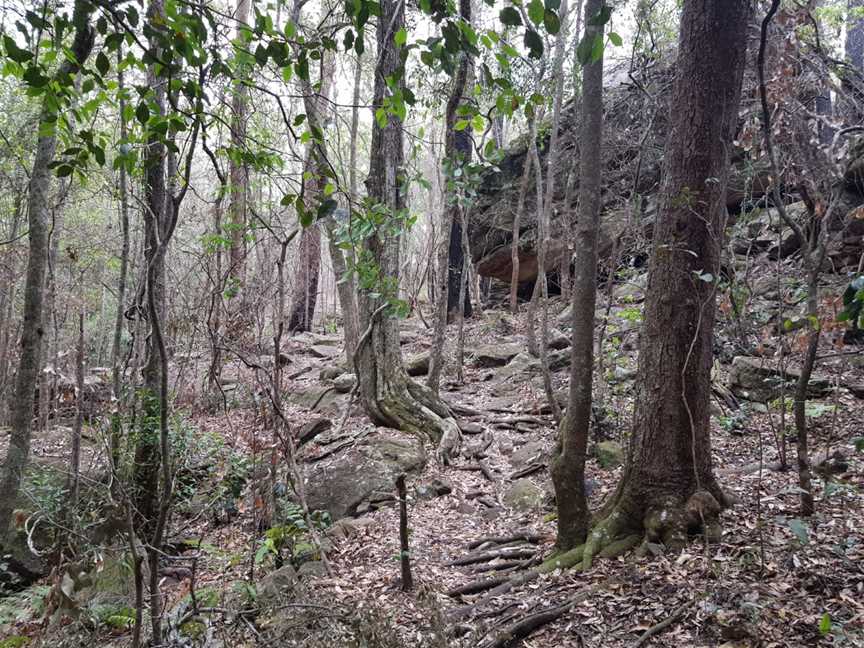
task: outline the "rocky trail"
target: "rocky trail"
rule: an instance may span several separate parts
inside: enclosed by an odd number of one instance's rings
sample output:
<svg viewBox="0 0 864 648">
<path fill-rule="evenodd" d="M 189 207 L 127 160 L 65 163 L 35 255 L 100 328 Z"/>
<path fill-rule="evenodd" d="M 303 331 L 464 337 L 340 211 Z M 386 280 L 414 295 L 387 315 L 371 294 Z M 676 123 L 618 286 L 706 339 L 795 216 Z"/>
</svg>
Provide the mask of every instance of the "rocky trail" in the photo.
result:
<svg viewBox="0 0 864 648">
<path fill-rule="evenodd" d="M 177 556 L 165 558 L 164 575 L 176 645 L 203 645 L 454 646 L 529 646 L 778 646 L 859 645 L 864 625 L 864 507 L 861 434 L 864 363 L 857 347 L 843 344 L 844 329 L 827 326 L 808 405 L 818 516 L 799 520 L 795 470 L 779 471 L 778 430 L 786 425 L 789 463 L 795 465 L 791 415 L 780 407 L 795 377 L 795 365 L 780 363 L 760 329 L 775 326 L 766 315 L 772 295 L 753 291 L 746 321 L 724 307 L 714 385 L 713 448 L 716 471 L 738 503 L 722 514 L 723 536 L 718 544 L 695 538 L 683 554 L 666 556 L 660 546 L 649 547 L 648 556 L 599 559 L 590 572 L 558 571 L 535 576 L 531 570 L 552 552 L 555 535 L 554 496 L 548 466 L 556 428 L 543 388 L 539 361 L 526 353 L 526 319 L 490 309 L 467 324 L 465 383 L 445 382 L 441 391 L 457 417 L 463 436 L 461 455 L 446 467 L 415 437 L 371 426 L 356 403 L 342 425 L 353 382 L 336 335 L 305 334 L 292 338 L 286 350 L 286 415 L 295 433 L 308 508 L 328 512 L 319 531 L 331 573 L 302 527 L 302 515 L 288 496 L 290 478 L 283 460 L 272 474 L 269 467 L 278 445 L 267 428 L 261 389 L 269 358 L 239 361 L 225 368 L 222 386 L 228 412 L 190 410 L 187 417 L 189 447 L 172 538 Z M 586 481 L 593 510 L 614 490 L 624 459 L 635 377 L 637 340 L 644 276 L 634 272 L 611 288 L 612 301 L 597 308 L 607 330 Z M 565 404 L 569 354 L 566 305 L 552 300 L 549 360 L 555 393 Z M 397 476 L 407 475 L 410 560 L 416 588 L 401 592 Z M 411 374 L 421 379 L 428 368 L 428 334 L 414 319 L 403 322 L 403 353 Z M 34 621 L 19 611 L 36 604 L 20 595 L 0 603 L 0 622 L 22 634 Z M 269 489 L 274 489 L 280 524 L 260 529 L 260 507 Z M 65 452 L 54 436 L 37 440 L 34 456 L 39 457 Z M 119 598 L 84 590 L 80 605 L 88 610 Z M 104 645 L 123 645 L 125 626 L 103 631 Z M 204 370 L 185 356 L 178 375 L 194 376 Z"/>
</svg>

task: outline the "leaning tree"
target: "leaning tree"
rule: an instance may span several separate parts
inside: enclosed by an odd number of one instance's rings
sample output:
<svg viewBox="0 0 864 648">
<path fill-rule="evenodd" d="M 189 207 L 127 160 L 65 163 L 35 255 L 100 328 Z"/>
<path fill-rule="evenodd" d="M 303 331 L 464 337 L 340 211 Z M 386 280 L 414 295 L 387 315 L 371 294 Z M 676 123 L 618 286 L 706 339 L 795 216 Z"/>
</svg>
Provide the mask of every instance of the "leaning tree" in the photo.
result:
<svg viewBox="0 0 864 648">
<path fill-rule="evenodd" d="M 712 471 L 709 423 L 710 377 L 719 255 L 726 221 L 725 196 L 729 162 L 728 153 L 735 130 L 746 53 L 747 33 L 751 8 L 749 0 L 689 0 L 683 4 L 677 73 L 671 104 L 671 128 L 666 151 L 666 167 L 658 219 L 655 226 L 640 351 L 634 419 L 626 468 L 616 491 L 600 513 L 584 544 L 572 550 L 568 562 L 582 561 L 583 568 L 590 567 L 594 555 L 637 543 L 639 538 L 678 547 L 689 532 L 701 528 L 716 531 L 717 514 L 728 503 Z"/>
</svg>

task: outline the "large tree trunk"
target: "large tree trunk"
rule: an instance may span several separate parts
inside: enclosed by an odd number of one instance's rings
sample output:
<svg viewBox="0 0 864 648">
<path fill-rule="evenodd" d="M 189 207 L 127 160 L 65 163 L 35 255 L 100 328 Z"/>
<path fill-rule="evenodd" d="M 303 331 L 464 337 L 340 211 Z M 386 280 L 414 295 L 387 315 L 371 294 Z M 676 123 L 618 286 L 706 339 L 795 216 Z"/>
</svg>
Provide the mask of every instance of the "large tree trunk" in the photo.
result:
<svg viewBox="0 0 864 648">
<path fill-rule="evenodd" d="M 725 192 L 729 165 L 728 153 L 736 124 L 750 12 L 749 0 L 692 0 L 684 4 L 681 22 L 678 64 L 666 157 L 666 170 L 658 221 L 655 227 L 641 341 L 634 420 L 627 465 L 619 487 L 585 545 L 583 567 L 589 567 L 593 556 L 613 539 L 624 534 L 644 534 L 645 540 L 676 547 L 685 541 L 687 532 L 706 525 L 714 533 L 718 511 L 727 503 L 712 472 L 709 419 L 710 377 L 719 258 L 726 219 Z"/>
<path fill-rule="evenodd" d="M 0 537 L 5 536 L 18 495 L 23 473 L 29 457 L 35 391 L 42 347 L 43 327 L 43 294 L 48 248 L 48 223 L 52 177 L 49 166 L 54 159 L 57 141 L 55 134 L 39 136 L 29 184 L 28 222 L 29 226 L 29 254 L 25 285 L 24 317 L 18 370 L 11 416 L 11 431 L 8 450 L 0 483 Z M 73 59 L 66 58 L 57 73 L 56 79 L 64 79 L 70 75 L 75 75 L 89 56 L 94 44 L 94 32 L 90 24 L 90 16 L 94 9 L 88 1 L 77 0 L 73 10 L 73 22 L 77 29 L 70 51 Z M 46 101 L 43 105 L 39 125 L 56 121 L 58 110 Z"/>
<path fill-rule="evenodd" d="M 355 356 L 361 401 L 367 413 L 375 423 L 427 436 L 439 444 L 440 457 L 445 461 L 457 451 L 461 438 L 458 426 L 450 415 L 449 408 L 427 389 L 409 379 L 402 363 L 398 322 L 388 311 L 387 295 L 365 289 L 359 296 L 359 313 L 364 332 Z M 400 190 L 404 162 L 401 124 L 395 115 L 389 114 L 383 129 L 376 119 L 372 132 L 369 175 L 366 181 L 369 200 L 387 210 L 389 218 L 394 218 L 404 208 L 404 199 Z M 376 70 L 372 111 L 382 107 L 387 90 L 386 79 L 397 79 L 396 90 L 404 83 L 400 48 L 394 44 L 394 35 L 405 26 L 404 4 L 396 0 L 382 0 L 381 15 L 388 18 L 377 23 L 378 60 Z M 363 252 L 377 267 L 381 276 L 398 286 L 399 270 L 399 235 L 388 232 L 386 228 L 377 228 L 363 243 Z"/>
<path fill-rule="evenodd" d="M 558 519 L 557 548 L 567 551 L 585 541 L 589 523 L 589 512 L 584 486 L 584 470 L 592 403 L 594 328 L 596 296 L 597 247 L 601 202 L 601 153 L 603 116 L 603 55 L 597 61 L 583 66 L 581 117 L 580 123 L 580 154 L 579 211 L 574 240 L 575 270 L 571 288 L 571 339 L 569 399 L 566 414 L 562 422 L 553 458 L 551 471 L 556 493 Z M 588 0 L 584 8 L 587 16 L 595 16 L 600 10 L 604 0 Z M 589 23 L 586 29 L 585 39 L 593 39 L 603 28 Z M 552 199 L 549 191 L 546 199 Z"/>
</svg>

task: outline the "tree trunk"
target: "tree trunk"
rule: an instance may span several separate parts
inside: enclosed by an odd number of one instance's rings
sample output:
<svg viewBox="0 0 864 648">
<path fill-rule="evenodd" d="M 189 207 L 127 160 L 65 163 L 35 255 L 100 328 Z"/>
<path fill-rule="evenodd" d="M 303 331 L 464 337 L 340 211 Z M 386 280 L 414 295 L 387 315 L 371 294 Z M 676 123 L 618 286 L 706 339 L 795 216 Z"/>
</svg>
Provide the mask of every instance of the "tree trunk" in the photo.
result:
<svg viewBox="0 0 864 648">
<path fill-rule="evenodd" d="M 441 238 L 438 242 L 433 342 L 430 358 L 430 366 L 426 384 L 434 395 L 438 394 L 443 363 L 447 321 L 450 314 L 457 310 L 460 299 L 460 288 L 464 262 L 462 250 L 462 236 L 459 180 L 454 172 L 470 161 L 472 144 L 468 129 L 456 131 L 457 112 L 464 99 L 470 76 L 471 61 L 468 54 L 463 52 L 455 75 L 446 107 L 445 122 L 445 146 L 444 157 L 445 197 L 440 226 Z M 471 12 L 470 0 L 460 0 L 460 14 L 463 19 L 470 24 Z M 470 313 L 470 299 L 462 300 L 468 302 L 463 313 Z"/>
<path fill-rule="evenodd" d="M 166 148 L 157 134 L 150 132 L 148 136 L 145 158 L 144 193 L 144 263 L 146 275 L 145 301 L 140 310 L 147 313 L 151 332 L 147 339 L 141 396 L 141 412 L 133 475 L 134 488 L 133 497 L 136 514 L 136 525 L 146 537 L 153 531 L 157 515 L 159 474 L 161 459 L 159 431 L 160 403 L 160 381 L 162 370 L 162 360 L 152 332 L 156 324 L 148 304 L 153 303 L 156 315 L 164 314 L 165 300 L 165 265 L 167 188 L 166 183 Z M 153 89 L 155 105 L 160 115 L 165 112 L 165 92 L 162 80 L 152 65 L 148 69 L 148 86 Z M 161 0 L 151 0 L 148 13 L 150 20 L 158 20 L 163 10 Z"/>
<path fill-rule="evenodd" d="M 7 403 L 7 383 L 9 376 L 10 347 L 13 338 L 12 334 L 14 330 L 13 321 L 16 286 L 15 278 L 16 264 L 14 256 L 10 255 L 5 264 L 6 270 L 4 281 L 0 289 L 0 424 L 6 421 Z M 8 239 L 13 242 L 17 237 L 23 211 L 23 198 L 24 192 L 20 191 L 16 197 Z"/>
<path fill-rule="evenodd" d="M 321 238 L 319 226 L 315 223 L 308 227 L 303 229 L 300 239 L 296 272 L 292 289 L 292 306 L 287 328 L 291 332 L 309 331 L 312 327 L 317 298 L 321 251 Z M 320 191 L 318 187 L 310 192 L 310 186 L 319 184 L 313 179 L 307 182 L 307 194 L 312 201 L 317 202 Z M 307 168 L 311 168 L 313 164 L 311 152 L 307 162 Z"/>
<path fill-rule="evenodd" d="M 245 148 L 248 113 L 249 92 L 247 86 L 238 80 L 233 89 L 231 123 L 231 146 L 236 154 L 229 157 L 229 202 L 227 210 L 231 237 L 231 244 L 229 252 L 230 278 L 242 288 L 246 274 L 246 244 L 245 237 L 247 224 L 248 166 L 237 155 Z M 250 0 L 236 0 L 235 18 L 237 25 L 235 37 L 240 41 L 244 30 L 248 22 Z M 242 296 L 238 303 L 239 314 L 243 312 L 243 301 Z M 241 319 L 245 320 L 247 316 L 240 314 Z"/>
<path fill-rule="evenodd" d="M 864 71 L 864 0 L 848 0 L 848 9 L 850 13 L 846 25 L 845 56 L 848 63 L 856 70 L 860 73 Z M 855 11 L 855 16 L 850 14 Z"/>
<path fill-rule="evenodd" d="M 128 272 L 130 243 L 129 230 L 128 181 L 125 164 L 121 164 L 119 171 L 120 222 L 122 239 L 120 255 L 120 268 L 117 293 L 117 304 L 114 325 L 111 354 L 112 376 L 112 389 L 117 411 L 112 415 L 110 447 L 112 466 L 115 470 L 120 457 L 121 425 L 119 413 L 121 394 L 121 349 L 125 307 L 127 276 Z M 126 123 L 122 117 L 125 110 L 124 73 L 118 72 L 120 127 L 121 142 L 125 142 L 128 136 Z M 122 50 L 117 50 L 118 68 L 122 55 Z"/>
<path fill-rule="evenodd" d="M 510 311 L 514 315 L 518 313 L 519 260 L 519 254 L 521 219 L 523 214 L 526 196 L 530 185 L 531 165 L 530 153 L 526 153 L 523 163 L 523 174 L 521 180 L 516 210 L 512 226 L 511 251 L 511 263 L 512 267 L 509 300 Z M 529 117 L 529 137 L 536 140 L 536 120 Z"/>
<path fill-rule="evenodd" d="M 552 463 L 552 477 L 555 488 L 558 513 L 557 548 L 567 551 L 585 541 L 589 523 L 589 511 L 584 486 L 584 470 L 592 402 L 594 327 L 596 299 L 597 247 L 601 202 L 601 156 L 603 113 L 603 55 L 599 59 L 583 66 L 580 145 L 579 211 L 574 240 L 575 272 L 571 287 L 571 339 L 569 395 L 567 411 L 561 425 Z M 603 4 L 602 0 L 588 0 L 584 8 L 587 16 L 595 16 Z M 588 23 L 585 38 L 593 39 L 604 27 Z"/>
<path fill-rule="evenodd" d="M 366 329 L 357 350 L 355 361 L 361 400 L 366 412 L 375 423 L 426 436 L 438 443 L 440 456 L 445 461 L 458 451 L 461 435 L 448 407 L 427 389 L 409 379 L 402 364 L 398 322 L 387 310 L 389 306 L 386 295 L 364 289 L 360 294 L 359 305 L 360 320 Z M 394 114 L 387 114 L 387 124 L 382 127 L 375 119 L 372 131 L 369 175 L 366 181 L 368 200 L 386 210 L 388 219 L 396 218 L 404 206 L 404 198 L 400 190 L 403 161 L 402 125 Z M 400 89 L 404 83 L 400 48 L 394 42 L 394 35 L 404 27 L 404 4 L 396 0 L 382 0 L 381 15 L 387 17 L 377 22 L 378 58 L 375 71 L 373 111 L 382 107 L 388 90 L 386 79 L 397 79 L 394 90 Z M 375 264 L 381 276 L 398 286 L 399 270 L 399 235 L 377 227 L 363 242 L 363 254 Z"/>
<path fill-rule="evenodd" d="M 55 134 L 39 136 L 30 179 L 28 213 L 29 233 L 29 253 L 25 285 L 24 319 L 18 370 L 11 416 L 11 431 L 8 450 L 0 483 L 0 538 L 4 537 L 11 521 L 11 514 L 17 500 L 23 473 L 29 457 L 35 390 L 42 348 L 43 326 L 43 293 L 48 250 L 48 223 L 52 177 L 49 166 L 54 159 L 57 141 Z M 70 75 L 75 75 L 90 55 L 94 41 L 94 32 L 90 24 L 90 16 L 94 9 L 92 5 L 84 0 L 76 0 L 73 11 L 73 24 L 77 27 L 70 52 L 72 59 L 66 58 L 54 78 L 61 80 Z M 40 125 L 55 122 L 58 111 L 47 100 L 42 106 Z"/>
<path fill-rule="evenodd" d="M 83 425 L 85 396 L 84 367 L 84 322 L 83 299 L 78 319 L 78 335 L 75 366 L 76 370 L 76 415 L 72 433 L 70 459 L 69 497 L 73 505 L 77 503 L 79 490 L 80 464 L 80 448 Z"/>
<path fill-rule="evenodd" d="M 717 514 L 727 502 L 713 475 L 709 423 L 710 377 L 719 257 L 726 219 L 725 200 L 729 150 L 736 125 L 750 13 L 749 0 L 693 0 L 684 4 L 681 22 L 677 76 L 675 81 L 670 134 L 665 154 L 666 168 L 658 220 L 655 228 L 641 339 L 633 431 L 624 475 L 600 522 L 594 527 L 584 548 L 583 567 L 589 567 L 593 556 L 610 541 L 624 534 L 644 533 L 645 540 L 675 547 L 685 542 L 687 532 L 701 527 L 716 533 Z"/>
</svg>

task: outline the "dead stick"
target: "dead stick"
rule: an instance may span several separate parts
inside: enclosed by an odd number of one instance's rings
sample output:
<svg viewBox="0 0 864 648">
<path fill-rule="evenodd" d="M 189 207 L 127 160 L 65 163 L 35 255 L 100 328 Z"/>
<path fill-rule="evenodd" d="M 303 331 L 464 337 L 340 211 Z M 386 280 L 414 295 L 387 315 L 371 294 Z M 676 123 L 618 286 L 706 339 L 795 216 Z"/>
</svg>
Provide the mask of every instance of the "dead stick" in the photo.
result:
<svg viewBox="0 0 864 648">
<path fill-rule="evenodd" d="M 649 639 L 658 634 L 681 618 L 692 603 L 688 601 L 680 606 L 667 617 L 646 630 L 643 634 L 635 643 L 633 648 L 638 648 L 646 643 Z"/>
<path fill-rule="evenodd" d="M 405 481 L 405 475 L 401 474 L 396 478 L 396 483 L 399 501 L 400 513 L 400 539 L 401 551 L 400 555 L 401 561 L 402 587 L 402 591 L 408 591 L 413 589 L 413 580 L 410 567 L 407 509 L 407 501 Z"/>
</svg>

